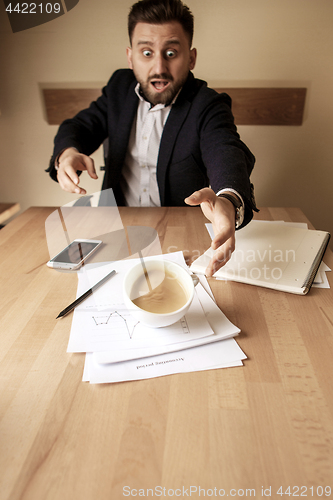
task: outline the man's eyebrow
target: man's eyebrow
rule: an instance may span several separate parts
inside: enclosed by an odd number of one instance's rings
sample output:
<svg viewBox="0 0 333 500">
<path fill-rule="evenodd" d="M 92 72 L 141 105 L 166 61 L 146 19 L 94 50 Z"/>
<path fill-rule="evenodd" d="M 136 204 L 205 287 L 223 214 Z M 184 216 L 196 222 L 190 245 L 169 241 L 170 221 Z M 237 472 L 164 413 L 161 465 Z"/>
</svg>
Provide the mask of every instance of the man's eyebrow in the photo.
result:
<svg viewBox="0 0 333 500">
<path fill-rule="evenodd" d="M 141 42 L 140 39 L 137 43 L 137 45 L 153 45 L 153 43 L 151 42 L 142 40 Z"/>
<path fill-rule="evenodd" d="M 166 46 L 171 45 L 180 45 L 180 41 L 177 39 L 169 39 L 171 40 L 167 40 L 164 45 Z M 143 45 L 154 46 L 154 42 L 150 41 L 140 40 L 137 43 L 138 47 L 139 45 Z"/>
<path fill-rule="evenodd" d="M 166 45 L 180 45 L 180 41 L 177 39 L 170 39 L 172 40 L 168 40 L 166 43 Z"/>
</svg>

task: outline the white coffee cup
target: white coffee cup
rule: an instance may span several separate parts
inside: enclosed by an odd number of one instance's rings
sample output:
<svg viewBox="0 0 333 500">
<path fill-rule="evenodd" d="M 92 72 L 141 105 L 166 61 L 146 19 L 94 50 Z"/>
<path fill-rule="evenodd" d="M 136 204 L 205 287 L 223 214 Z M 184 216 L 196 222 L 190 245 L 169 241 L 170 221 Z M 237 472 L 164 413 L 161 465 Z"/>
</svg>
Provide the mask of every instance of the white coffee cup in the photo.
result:
<svg viewBox="0 0 333 500">
<path fill-rule="evenodd" d="M 180 265 L 171 261 L 160 259 L 153 259 L 145 258 L 144 263 L 140 262 L 136 264 L 128 270 L 124 278 L 123 285 L 123 296 L 126 307 L 137 320 L 146 325 L 152 327 L 163 327 L 168 326 L 176 322 L 182 318 L 188 310 L 192 302 L 194 295 L 194 285 L 191 275 Z M 185 293 L 185 303 L 170 312 L 155 312 L 149 311 L 137 306 L 133 301 L 137 297 L 133 297 L 133 291 L 138 280 L 143 280 L 147 282 L 147 292 L 155 289 L 161 283 L 165 276 L 165 272 L 169 278 L 177 280 Z M 148 275 L 148 281 L 144 278 Z"/>
</svg>

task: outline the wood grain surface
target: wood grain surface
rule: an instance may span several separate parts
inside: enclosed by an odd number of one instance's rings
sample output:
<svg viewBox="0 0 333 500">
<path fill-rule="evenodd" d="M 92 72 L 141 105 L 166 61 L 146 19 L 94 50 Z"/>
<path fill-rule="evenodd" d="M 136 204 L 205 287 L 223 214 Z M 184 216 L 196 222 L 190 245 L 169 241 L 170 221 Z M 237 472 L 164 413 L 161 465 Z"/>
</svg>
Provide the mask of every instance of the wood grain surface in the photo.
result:
<svg viewBox="0 0 333 500">
<path fill-rule="evenodd" d="M 236 125 L 301 125 L 303 121 L 303 117 L 306 94 L 306 88 L 233 88 L 215 88 L 218 93 L 225 92 L 229 94 L 232 99 L 232 109 L 235 119 Z M 81 110 L 86 108 L 101 95 L 101 89 L 96 89 L 48 88 L 43 90 L 43 97 L 47 120 L 50 125 L 58 125 L 64 120 L 72 117 Z"/>
<path fill-rule="evenodd" d="M 333 487 L 333 384 L 332 378 L 333 332 L 333 290 L 312 288 L 307 296 L 299 296 L 239 283 L 209 280 L 218 304 L 227 317 L 242 330 L 237 341 L 248 357 L 243 367 L 179 374 L 148 380 L 113 384 L 93 385 L 82 382 L 84 355 L 66 353 L 72 316 L 55 321 L 57 314 L 76 297 L 77 275 L 54 271 L 45 265 L 49 257 L 45 234 L 45 221 L 55 208 L 29 208 L 0 231 L 0 319 L 0 500 L 118 500 L 133 496 L 172 498 L 195 498 L 227 496 L 237 498 L 286 498 L 277 493 L 280 487 L 308 498 L 332 498 L 319 488 Z M 149 226 L 157 229 L 164 252 L 182 250 L 189 261 L 208 248 L 210 240 L 204 225 L 205 220 L 199 208 L 122 208 L 120 212 L 124 226 Z M 261 210 L 255 218 L 293 221 L 308 221 L 299 209 L 271 208 Z M 333 268 L 332 252 L 328 250 L 324 261 Z"/>
<path fill-rule="evenodd" d="M 18 203 L 0 203 L 0 224 L 2 224 L 5 222 L 18 212 L 19 212 L 20 208 L 20 204 Z"/>
</svg>

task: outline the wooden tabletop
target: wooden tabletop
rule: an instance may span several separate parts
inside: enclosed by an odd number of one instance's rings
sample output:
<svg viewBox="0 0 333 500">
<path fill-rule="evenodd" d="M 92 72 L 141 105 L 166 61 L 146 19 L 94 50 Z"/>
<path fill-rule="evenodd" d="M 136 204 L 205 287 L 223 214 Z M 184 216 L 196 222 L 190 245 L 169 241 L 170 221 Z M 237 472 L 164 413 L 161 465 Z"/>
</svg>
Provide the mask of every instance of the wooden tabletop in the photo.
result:
<svg viewBox="0 0 333 500">
<path fill-rule="evenodd" d="M 20 208 L 20 204 L 18 203 L 0 203 L 0 224 L 2 224 L 7 221 L 7 220 L 18 212 L 19 212 Z"/>
<path fill-rule="evenodd" d="M 57 314 L 76 297 L 77 275 L 54 271 L 45 265 L 49 257 L 45 234 L 45 221 L 54 209 L 38 207 L 27 210 L 0 231 L 0 319 L 0 500 L 117 500 L 128 497 L 192 498 L 219 497 L 284 499 L 293 496 L 312 498 L 333 498 L 333 306 L 332 273 L 328 273 L 331 289 L 312 288 L 305 297 L 233 282 L 209 280 L 219 306 L 230 320 L 242 330 L 237 341 L 247 356 L 244 366 L 169 376 L 146 380 L 114 384 L 92 385 L 82 382 L 84 355 L 66 353 L 72 316 L 55 321 Z M 125 208 L 120 210 L 124 226 L 143 225 L 156 228 L 164 251 L 182 250 L 189 260 L 208 248 L 210 241 L 200 208 L 161 208 L 135 209 Z M 261 210 L 256 218 L 308 222 L 299 209 L 272 208 Z M 333 269 L 333 254 L 328 250 L 324 260 Z"/>
</svg>

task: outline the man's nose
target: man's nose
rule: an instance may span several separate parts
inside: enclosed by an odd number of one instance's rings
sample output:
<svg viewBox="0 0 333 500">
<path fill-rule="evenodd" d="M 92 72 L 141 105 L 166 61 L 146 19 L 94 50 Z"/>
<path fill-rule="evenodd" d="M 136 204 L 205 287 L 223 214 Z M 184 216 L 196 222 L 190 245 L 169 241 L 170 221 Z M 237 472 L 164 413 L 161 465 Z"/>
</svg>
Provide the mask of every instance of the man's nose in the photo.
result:
<svg viewBox="0 0 333 500">
<path fill-rule="evenodd" d="M 162 54 L 157 54 L 154 61 L 154 73 L 159 74 L 166 73 L 167 71 L 167 62 Z"/>
</svg>

